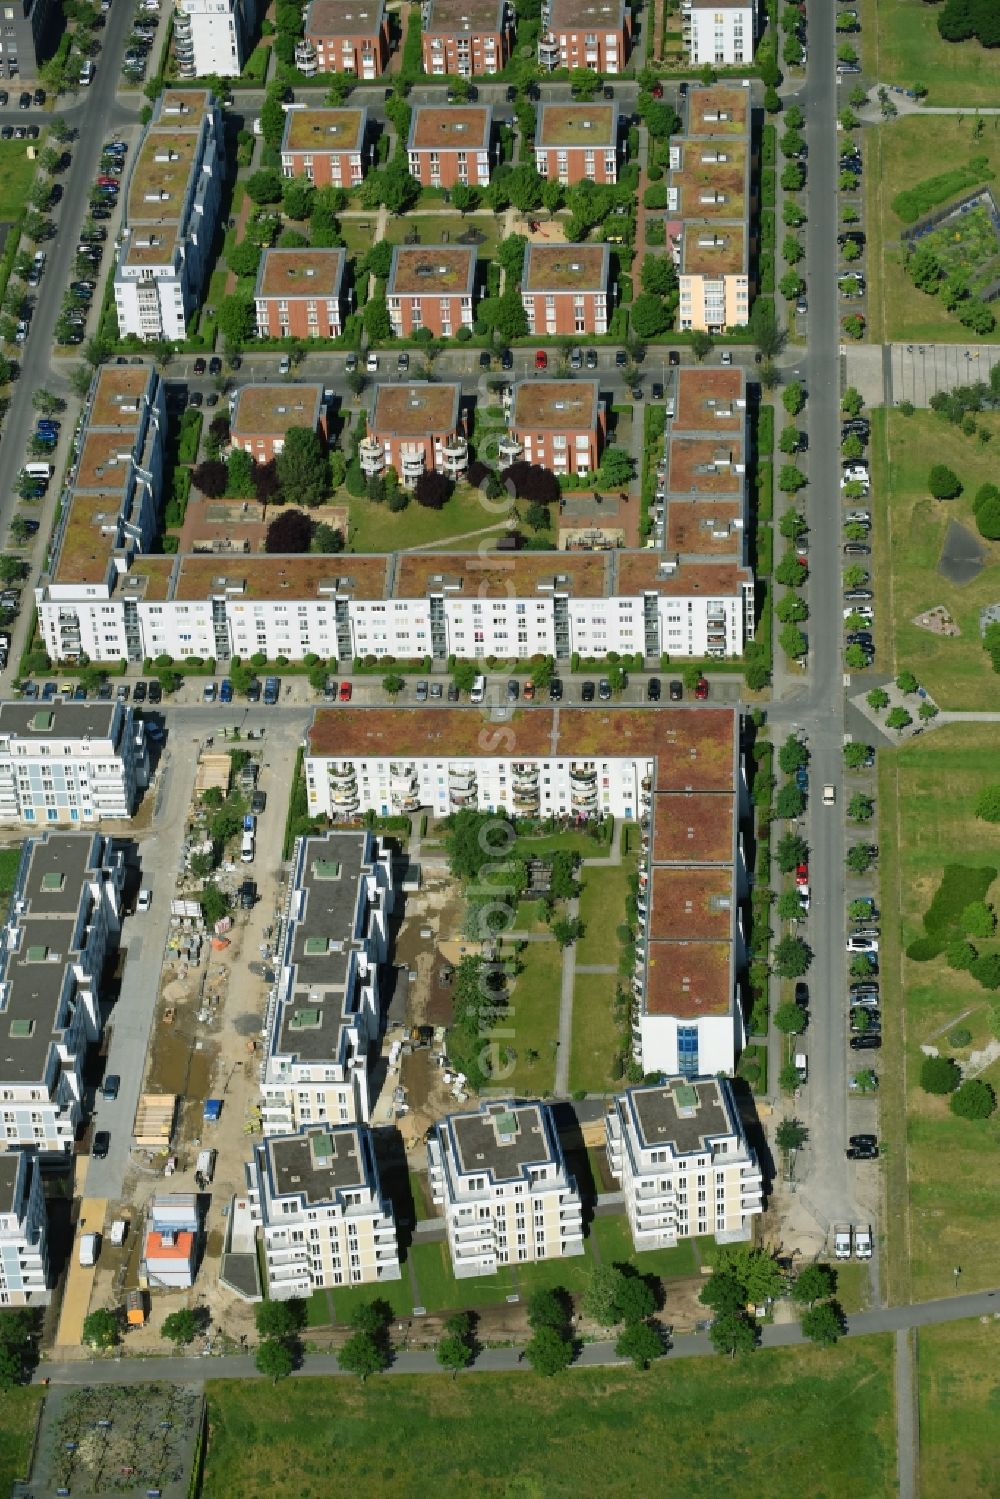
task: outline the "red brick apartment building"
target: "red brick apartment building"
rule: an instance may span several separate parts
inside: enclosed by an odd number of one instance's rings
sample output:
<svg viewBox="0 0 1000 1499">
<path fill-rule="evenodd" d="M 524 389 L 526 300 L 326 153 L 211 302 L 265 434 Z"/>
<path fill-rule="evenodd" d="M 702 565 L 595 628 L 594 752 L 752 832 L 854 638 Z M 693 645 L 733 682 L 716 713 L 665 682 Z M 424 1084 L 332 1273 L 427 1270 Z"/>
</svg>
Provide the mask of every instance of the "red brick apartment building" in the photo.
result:
<svg viewBox="0 0 1000 1499">
<path fill-rule="evenodd" d="M 626 0 L 543 0 L 541 15 L 542 29 L 538 46 L 538 61 L 540 66 L 547 69 L 587 67 L 606 75 L 620 74 L 627 63 L 631 47 L 632 17 Z"/>
<path fill-rule="evenodd" d="M 255 293 L 257 332 L 261 338 L 282 338 L 338 337 L 342 331 L 344 308 L 344 283 L 346 256 L 343 248 L 303 248 L 294 249 L 272 248 L 264 251 L 258 272 Z"/>
<path fill-rule="evenodd" d="M 230 438 L 232 446 L 248 453 L 258 462 L 267 462 L 282 451 L 286 434 L 291 427 L 308 427 L 317 432 L 324 443 L 328 440 L 327 414 L 322 384 L 295 383 L 278 385 L 249 385 L 239 388 L 232 397 Z"/>
<path fill-rule="evenodd" d="M 388 309 L 393 332 L 397 336 L 408 337 L 421 328 L 429 328 L 435 337 L 450 337 L 463 325 L 471 327 L 473 320 L 473 306 L 477 256 L 473 246 L 395 246 L 386 291 Z"/>
<path fill-rule="evenodd" d="M 433 76 L 453 75 L 467 77 L 495 74 L 505 67 L 510 58 L 514 35 L 514 10 L 507 0 L 426 0 L 423 10 L 423 72 Z"/>
<path fill-rule="evenodd" d="M 609 314 L 610 251 L 606 244 L 580 244 L 542 245 L 530 241 L 527 247 L 522 275 L 521 295 L 531 335 L 606 334 Z"/>
<path fill-rule="evenodd" d="M 498 447 L 502 465 L 522 460 L 547 467 L 557 474 L 583 474 L 594 471 L 599 465 L 606 429 L 604 408 L 600 400 L 598 382 L 588 380 L 521 381 L 516 384 L 508 415 L 509 435 Z"/>
<path fill-rule="evenodd" d="M 579 104 L 543 103 L 538 105 L 535 141 L 535 165 L 541 176 L 569 185 L 587 179 L 602 183 L 616 183 L 619 154 L 619 111 L 616 103 L 593 103 Z"/>
<path fill-rule="evenodd" d="M 281 150 L 282 172 L 286 178 L 304 177 L 319 187 L 330 185 L 347 189 L 361 184 L 367 163 L 366 147 L 367 109 L 305 108 L 287 110 Z"/>
<path fill-rule="evenodd" d="M 424 471 L 438 471 L 456 479 L 466 472 L 468 465 L 468 448 L 461 408 L 461 386 L 456 384 L 413 382 L 399 385 L 381 384 L 377 387 L 368 420 L 367 437 L 359 444 L 358 453 L 363 473 L 369 477 L 380 474 L 390 465 L 395 469 L 403 486 L 411 489 Z"/>
<path fill-rule="evenodd" d="M 390 49 L 388 21 L 383 0 L 312 0 L 305 11 L 303 39 L 296 46 L 295 66 L 308 77 L 319 73 L 342 73 L 364 79 L 372 79 L 382 74 L 387 67 Z"/>
<path fill-rule="evenodd" d="M 471 105 L 458 107 L 415 106 L 412 113 L 408 145 L 409 173 L 424 186 L 450 188 L 459 183 L 482 187 L 489 183 L 492 163 L 492 107 Z"/>
</svg>

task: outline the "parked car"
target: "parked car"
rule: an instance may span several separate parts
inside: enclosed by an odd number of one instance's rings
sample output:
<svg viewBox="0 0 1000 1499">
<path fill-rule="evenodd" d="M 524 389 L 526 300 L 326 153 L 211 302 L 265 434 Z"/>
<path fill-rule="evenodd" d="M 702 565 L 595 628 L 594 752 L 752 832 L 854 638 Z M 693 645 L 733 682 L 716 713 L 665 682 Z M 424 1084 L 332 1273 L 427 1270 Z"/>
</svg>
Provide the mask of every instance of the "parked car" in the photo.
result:
<svg viewBox="0 0 1000 1499">
<path fill-rule="evenodd" d="M 599 680 L 598 689 L 598 696 L 602 702 L 610 701 L 612 697 L 612 691 L 610 683 L 608 679 L 603 677 Z"/>
<path fill-rule="evenodd" d="M 536 370 L 546 370 L 548 363 L 547 354 L 545 350 L 537 350 L 535 356 L 535 366 Z"/>
<path fill-rule="evenodd" d="M 658 702 L 661 698 L 661 684 L 659 679 L 655 677 L 651 677 L 647 684 L 647 699 L 652 702 Z"/>
<path fill-rule="evenodd" d="M 866 1034 L 851 1036 L 849 1044 L 851 1049 L 857 1050 L 880 1049 L 882 1044 L 881 1036 L 877 1034 L 867 1033 Z"/>
<path fill-rule="evenodd" d="M 695 686 L 695 697 L 699 700 L 706 700 L 709 696 L 709 683 L 703 675 Z"/>
<path fill-rule="evenodd" d="M 595 684 L 591 681 L 586 681 L 582 684 L 581 691 L 581 700 L 585 703 L 592 703 L 595 699 Z"/>
<path fill-rule="evenodd" d="M 683 682 L 677 679 L 673 679 L 669 685 L 669 697 L 670 701 L 677 702 L 683 700 Z"/>
<path fill-rule="evenodd" d="M 101 1087 L 101 1096 L 106 1101 L 114 1101 L 118 1096 L 120 1088 L 120 1076 L 116 1074 L 107 1074 L 105 1077 Z"/>
</svg>

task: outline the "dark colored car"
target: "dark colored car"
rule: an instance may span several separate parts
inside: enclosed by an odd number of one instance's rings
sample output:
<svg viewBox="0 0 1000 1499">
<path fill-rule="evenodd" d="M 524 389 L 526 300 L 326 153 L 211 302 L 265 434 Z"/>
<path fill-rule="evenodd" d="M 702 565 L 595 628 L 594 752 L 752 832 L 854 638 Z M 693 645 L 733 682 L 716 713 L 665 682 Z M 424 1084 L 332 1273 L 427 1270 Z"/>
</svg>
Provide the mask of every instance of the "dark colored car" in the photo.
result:
<svg viewBox="0 0 1000 1499">
<path fill-rule="evenodd" d="M 257 889 L 255 881 L 251 879 L 244 880 L 239 889 L 239 904 L 241 909 L 246 910 L 252 909 L 256 902 L 257 898 Z"/>
<path fill-rule="evenodd" d="M 626 367 L 628 361 L 626 352 L 623 350 L 617 350 L 615 356 L 615 366 L 618 368 L 622 368 Z"/>
<path fill-rule="evenodd" d="M 247 685 L 246 694 L 248 701 L 255 703 L 261 701 L 262 689 L 259 680 L 255 678 Z"/>
<path fill-rule="evenodd" d="M 864 1033 L 866 1034 L 852 1036 L 850 1040 L 850 1048 L 854 1050 L 874 1050 L 881 1049 L 882 1042 L 879 1034 Z"/>
<path fill-rule="evenodd" d="M 603 702 L 607 702 L 611 700 L 612 696 L 612 690 L 609 680 L 605 678 L 600 678 L 598 686 L 598 693 L 599 699 Z"/>
<path fill-rule="evenodd" d="M 647 700 L 654 702 L 658 702 L 661 698 L 661 684 L 658 678 L 654 677 L 649 679 L 647 686 Z"/>
<path fill-rule="evenodd" d="M 877 1136 L 872 1133 L 860 1133 L 849 1136 L 849 1145 L 863 1149 L 876 1149 L 878 1144 Z"/>
<path fill-rule="evenodd" d="M 549 686 L 549 700 L 553 702 L 561 701 L 563 697 L 563 684 L 560 678 L 553 677 L 550 681 Z"/>
<path fill-rule="evenodd" d="M 487 350 L 481 353 L 479 360 L 479 365 L 482 370 L 486 371 L 490 370 L 492 361 L 490 353 Z"/>
<path fill-rule="evenodd" d="M 214 376 L 222 373 L 222 359 L 218 356 L 212 356 L 209 361 L 208 368 L 208 373 Z"/>
<path fill-rule="evenodd" d="M 683 682 L 677 679 L 673 679 L 669 685 L 669 699 L 676 702 L 683 700 Z"/>
<path fill-rule="evenodd" d="M 586 681 L 582 684 L 581 693 L 581 700 L 585 703 L 592 703 L 595 699 L 595 684 L 591 681 Z"/>
<path fill-rule="evenodd" d="M 501 353 L 501 369 L 505 371 L 509 371 L 513 369 L 514 365 L 512 350 L 506 349 Z"/>
<path fill-rule="evenodd" d="M 195 359 L 193 369 L 195 375 L 204 375 L 206 371 L 206 362 L 204 358 L 200 356 Z"/>
<path fill-rule="evenodd" d="M 92 1156 L 97 1159 L 103 1159 L 107 1157 L 110 1149 L 110 1133 L 105 1130 L 99 1130 L 94 1134 L 92 1149 Z"/>
<path fill-rule="evenodd" d="M 150 704 L 156 705 L 162 702 L 162 686 L 158 680 L 154 679 L 149 684 L 148 694 Z"/>
<path fill-rule="evenodd" d="M 266 792 L 259 790 L 255 790 L 251 799 L 251 812 L 256 816 L 262 815 L 266 808 Z"/>
<path fill-rule="evenodd" d="M 845 1155 L 847 1159 L 852 1160 L 865 1161 L 877 1159 L 879 1154 L 878 1149 L 864 1149 L 856 1147 L 848 1147 L 845 1151 Z"/>
<path fill-rule="evenodd" d="M 102 1098 L 108 1101 L 114 1101 L 118 1096 L 120 1088 L 120 1077 L 116 1074 L 108 1074 L 104 1080 L 101 1089 L 101 1094 Z"/>
<path fill-rule="evenodd" d="M 668 353 L 668 362 L 670 366 L 675 367 L 680 366 L 680 352 L 672 348 Z"/>
<path fill-rule="evenodd" d="M 146 701 L 147 695 L 147 683 L 141 679 L 135 686 L 133 697 L 135 703 L 142 703 Z"/>
<path fill-rule="evenodd" d="M 804 981 L 800 981 L 795 984 L 794 995 L 794 1001 L 798 1006 L 807 1007 L 809 1003 L 809 991 L 808 986 Z"/>
</svg>

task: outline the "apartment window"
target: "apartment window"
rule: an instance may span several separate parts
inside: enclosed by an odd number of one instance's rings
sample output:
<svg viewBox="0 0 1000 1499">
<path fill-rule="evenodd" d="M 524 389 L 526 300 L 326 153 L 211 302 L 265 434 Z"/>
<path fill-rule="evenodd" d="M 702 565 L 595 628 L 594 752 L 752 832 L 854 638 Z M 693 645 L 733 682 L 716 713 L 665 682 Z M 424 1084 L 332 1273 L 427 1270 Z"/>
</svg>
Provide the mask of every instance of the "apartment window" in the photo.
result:
<svg viewBox="0 0 1000 1499">
<path fill-rule="evenodd" d="M 699 1073 L 698 1054 L 698 1028 L 694 1026 L 679 1026 L 677 1033 L 678 1069 L 683 1076 L 695 1076 Z"/>
</svg>

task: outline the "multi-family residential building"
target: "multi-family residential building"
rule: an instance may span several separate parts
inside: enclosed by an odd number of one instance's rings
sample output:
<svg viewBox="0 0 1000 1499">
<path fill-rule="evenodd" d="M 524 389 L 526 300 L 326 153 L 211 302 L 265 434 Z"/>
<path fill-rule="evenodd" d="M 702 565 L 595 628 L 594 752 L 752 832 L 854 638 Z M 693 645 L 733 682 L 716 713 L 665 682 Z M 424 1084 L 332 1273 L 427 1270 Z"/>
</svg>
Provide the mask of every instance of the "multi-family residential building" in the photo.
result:
<svg viewBox="0 0 1000 1499">
<path fill-rule="evenodd" d="M 239 76 L 253 48 L 257 20 L 255 0 L 175 0 L 172 38 L 179 76 L 186 79 L 211 76 Z"/>
<path fill-rule="evenodd" d="M 318 187 L 331 186 L 348 190 L 361 184 L 369 157 L 367 143 L 367 108 L 296 107 L 287 109 L 281 147 L 282 174 L 287 178 L 303 177 Z"/>
<path fill-rule="evenodd" d="M 85 1051 L 101 1035 L 100 983 L 105 963 L 116 947 L 120 931 L 125 857 L 102 835 L 46 834 L 25 841 L 5 926 L 0 934 L 0 1025 L 5 1039 L 0 1063 L 0 1151 L 23 1147 L 52 1157 L 69 1157 L 83 1116 Z"/>
<path fill-rule="evenodd" d="M 253 1217 L 261 1225 L 269 1298 L 276 1300 L 308 1296 L 316 1289 L 400 1279 L 399 1252 L 393 1207 L 383 1192 L 370 1129 L 363 1126 L 314 1125 L 286 1135 L 272 1136 L 255 1146 L 253 1160 L 247 1164 L 248 1196 Z"/>
<path fill-rule="evenodd" d="M 632 1088 L 613 1099 L 605 1119 L 607 1152 L 610 1171 L 620 1183 L 636 1251 L 675 1247 L 681 1239 L 710 1235 L 720 1244 L 750 1240 L 755 1219 L 762 1211 L 762 1173 L 747 1137 L 727 1078 L 682 1074 L 665 1078 L 657 1085 Z"/>
<path fill-rule="evenodd" d="M 462 393 L 460 384 L 412 382 L 399 385 L 379 384 L 376 388 L 368 420 L 367 436 L 359 443 L 358 454 L 363 474 L 370 477 L 381 474 L 391 465 L 404 487 L 412 488 L 423 472 L 440 472 L 451 478 L 459 478 L 468 468 L 468 446 L 462 409 Z"/>
<path fill-rule="evenodd" d="M 535 137 L 535 166 L 542 177 L 571 185 L 585 179 L 601 183 L 616 183 L 619 162 L 619 112 L 617 103 L 596 102 L 579 104 L 547 102 L 538 104 Z"/>
<path fill-rule="evenodd" d="M 238 387 L 230 401 L 230 439 L 232 446 L 250 454 L 256 462 L 267 462 L 282 452 L 287 434 L 292 428 L 306 428 L 316 433 L 325 445 L 328 435 L 328 414 L 323 384 L 295 383 L 275 385 L 249 385 Z"/>
<path fill-rule="evenodd" d="M 71 702 L 58 698 L 48 702 L 0 701 L 0 822 L 33 825 L 84 825 L 111 819 L 128 819 L 134 812 L 140 792 L 148 784 L 149 766 L 144 724 L 135 719 L 131 706 L 120 702 Z"/>
<path fill-rule="evenodd" d="M 436 337 L 448 337 L 457 332 L 459 327 L 472 327 L 477 257 L 475 248 L 467 246 L 408 246 L 396 245 L 393 250 L 391 267 L 386 289 L 386 298 L 393 335 L 407 338 L 425 327 Z"/>
<path fill-rule="evenodd" d="M 422 40 L 424 73 L 437 76 L 452 75 L 466 77 L 494 74 L 502 70 L 510 59 L 514 36 L 514 7 L 506 0 L 424 0 Z"/>
<path fill-rule="evenodd" d="M 297 840 L 278 949 L 277 976 L 265 1016 L 265 1056 L 261 1071 L 261 1108 L 264 1135 L 285 1135 L 315 1124 L 342 1125 L 368 1121 L 370 1107 L 368 1053 L 380 1026 L 379 968 L 388 955 L 389 921 L 394 905 L 391 852 L 368 832 L 340 832 Z"/>
<path fill-rule="evenodd" d="M 0 1152 L 0 1308 L 46 1305 L 50 1299 L 47 1213 L 42 1185 L 40 1165 L 32 1150 L 23 1149 Z"/>
<path fill-rule="evenodd" d="M 313 248 L 308 246 L 294 249 L 275 248 L 265 249 L 259 266 L 255 290 L 257 336 L 264 338 L 291 338 L 339 337 L 342 331 L 346 300 L 345 275 L 346 254 L 344 248 Z"/>
<path fill-rule="evenodd" d="M 590 68 L 601 74 L 614 75 L 620 73 L 627 63 L 631 46 L 632 18 L 627 0 L 543 0 L 541 14 L 542 27 L 538 47 L 538 65 L 551 71 L 560 68 Z"/>
<path fill-rule="evenodd" d="M 310 0 L 305 12 L 303 37 L 295 46 L 295 67 L 307 77 L 320 73 L 340 73 L 369 81 L 384 73 L 388 62 L 390 48 L 389 27 L 384 0 Z"/>
<path fill-rule="evenodd" d="M 503 466 L 522 460 L 548 468 L 557 474 L 585 474 L 598 468 L 606 434 L 606 418 L 597 380 L 557 380 L 517 381 L 511 395 L 505 389 L 504 402 L 509 427 L 508 436 L 499 442 L 499 460 Z"/>
<path fill-rule="evenodd" d="M 319 710 L 309 734 L 305 765 L 309 814 L 334 818 L 411 813 L 423 808 L 440 818 L 463 808 L 503 811 L 514 817 L 618 817 L 642 824 L 635 968 L 632 975 L 634 1055 L 646 1072 L 730 1072 L 745 1038 L 738 990 L 746 961 L 742 908 L 748 892 L 741 827 L 750 813 L 736 714 L 726 707 L 671 711 L 611 708 L 515 711 L 495 735 L 488 715 L 472 708 Z"/>
<path fill-rule="evenodd" d="M 608 244 L 548 245 L 529 242 L 526 248 L 520 289 L 530 334 L 541 335 L 607 334 L 610 292 L 610 250 Z"/>
<path fill-rule="evenodd" d="M 750 309 L 749 255 L 751 195 L 750 91 L 746 88 L 718 84 L 707 87 L 690 85 L 687 93 L 685 130 L 671 140 L 666 235 L 679 273 L 679 328 L 717 332 L 747 323 Z"/>
<path fill-rule="evenodd" d="M 758 6 L 755 0 L 734 4 L 727 0 L 681 0 L 682 37 L 691 66 L 736 66 L 752 63 L 758 29 Z"/>
<path fill-rule="evenodd" d="M 7 79 L 19 78 L 23 83 L 38 78 L 40 65 L 49 59 L 55 51 L 64 22 L 62 8 L 55 0 L 7 0 L 3 7 L 3 36 L 0 42 L 0 70 Z"/>
<path fill-rule="evenodd" d="M 549 1105 L 538 1102 L 519 1103 L 483 1102 L 477 1111 L 448 1115 L 434 1127 L 428 1142 L 429 1180 L 434 1203 L 443 1207 L 454 1276 L 458 1279 L 496 1273 L 500 1266 L 569 1257 L 584 1253 L 581 1197 L 574 1177 L 569 1173 Z"/>
<path fill-rule="evenodd" d="M 407 145 L 409 173 L 424 186 L 449 189 L 460 183 L 472 186 L 484 186 L 489 184 L 494 153 L 492 143 L 492 107 L 488 105 L 437 106 L 419 104 L 413 108 Z"/>
<path fill-rule="evenodd" d="M 114 280 L 114 293 L 119 332 L 148 340 L 184 338 L 188 320 L 198 306 L 206 279 L 219 212 L 224 164 L 224 138 L 220 113 L 211 92 L 167 89 L 156 101 L 153 118 L 133 159 L 127 185 Z"/>
</svg>

